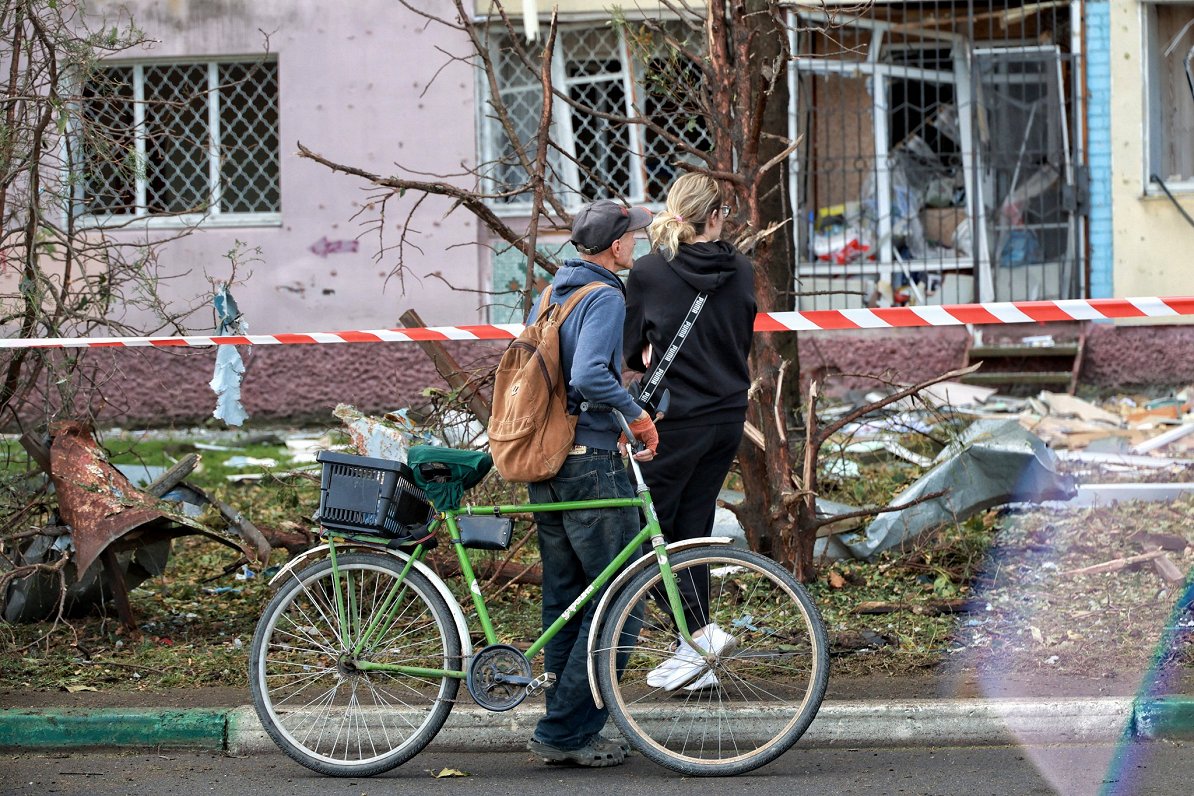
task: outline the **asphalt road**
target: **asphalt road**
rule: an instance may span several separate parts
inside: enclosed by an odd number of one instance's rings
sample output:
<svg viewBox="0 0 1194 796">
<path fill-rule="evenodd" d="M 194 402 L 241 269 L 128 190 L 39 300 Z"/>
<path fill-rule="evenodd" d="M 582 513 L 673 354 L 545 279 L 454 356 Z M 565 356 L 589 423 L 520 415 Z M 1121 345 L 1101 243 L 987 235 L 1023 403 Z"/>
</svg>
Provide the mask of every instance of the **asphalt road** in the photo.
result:
<svg viewBox="0 0 1194 796">
<path fill-rule="evenodd" d="M 545 766 L 523 754 L 472 754 L 424 753 L 397 770 L 369 779 L 330 779 L 313 774 L 278 753 L 241 757 L 164 751 L 159 754 L 26 754 L 6 756 L 0 764 L 0 794 L 75 794 L 93 796 L 112 794 L 202 794 L 317 796 L 388 794 L 551 795 L 637 793 L 664 796 L 690 795 L 695 784 L 636 756 L 619 768 L 600 770 Z M 859 749 L 795 749 L 764 769 L 734 779 L 709 781 L 717 793 L 749 793 L 753 796 L 820 794 L 1009 796 L 1013 794 L 1186 794 L 1194 777 L 1194 759 L 1190 743 L 1144 742 L 1122 751 L 1120 765 L 1108 768 L 1116 749 L 1109 746 L 1002 747 Z M 467 778 L 433 778 L 432 774 L 448 767 L 470 773 Z"/>
</svg>

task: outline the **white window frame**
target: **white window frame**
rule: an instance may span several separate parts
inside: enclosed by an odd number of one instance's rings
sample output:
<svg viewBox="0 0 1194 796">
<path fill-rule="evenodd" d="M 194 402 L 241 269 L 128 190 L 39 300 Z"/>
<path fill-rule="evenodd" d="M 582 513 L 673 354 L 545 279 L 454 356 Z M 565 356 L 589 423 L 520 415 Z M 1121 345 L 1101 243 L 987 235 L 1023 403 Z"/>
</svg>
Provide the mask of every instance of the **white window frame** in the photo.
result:
<svg viewBox="0 0 1194 796">
<path fill-rule="evenodd" d="M 1194 14 L 1194 3 L 1187 0 L 1142 0 L 1140 5 L 1141 49 L 1143 56 L 1141 66 L 1144 89 L 1142 182 L 1144 196 L 1165 196 L 1161 187 L 1151 182 L 1151 174 L 1156 173 L 1164 180 L 1169 191 L 1174 194 L 1194 194 L 1194 178 L 1169 183 L 1166 174 L 1162 173 L 1161 157 L 1158 152 L 1162 145 L 1161 104 L 1158 94 L 1156 67 L 1164 61 L 1164 51 L 1169 43 L 1158 40 L 1157 19 L 1156 12 L 1158 8 L 1167 6 L 1188 8 Z M 1179 49 L 1174 55 L 1188 50 L 1182 48 L 1182 44 L 1194 44 L 1194 29 L 1178 43 Z"/>
<path fill-rule="evenodd" d="M 146 163 L 144 68 L 152 66 L 205 65 L 207 70 L 207 105 L 210 140 L 208 156 L 208 209 L 201 213 L 163 214 L 150 212 L 147 208 L 146 180 L 144 176 L 135 177 L 136 212 L 132 213 L 80 214 L 75 221 L 82 227 L 117 227 L 142 226 L 150 228 L 172 229 L 205 226 L 246 227 L 251 226 L 281 226 L 282 211 L 250 212 L 225 212 L 220 210 L 219 201 L 221 190 L 219 144 L 221 140 L 219 82 L 219 64 L 249 64 L 261 59 L 231 56 L 218 58 L 180 58 L 128 61 L 104 61 L 103 68 L 133 68 L 133 104 L 135 152 L 139 163 Z M 279 186 L 279 205 L 281 201 L 281 172 L 282 160 L 280 150 L 277 154 L 277 178 Z M 75 193 L 76 201 L 82 198 L 84 189 L 80 186 Z M 265 60 L 278 68 L 278 59 L 274 57 Z M 279 101 L 278 110 L 279 129 L 281 124 L 281 106 Z"/>
<path fill-rule="evenodd" d="M 556 97 L 552 104 L 552 125 L 557 143 L 567 148 L 568 156 L 553 164 L 569 187 L 581 184 L 577 166 L 570 106 Z M 662 201 L 646 202 L 644 196 L 645 186 L 644 175 L 646 158 L 644 132 L 641 125 L 630 125 L 629 194 L 625 197 L 627 201 L 657 208 L 662 206 Z M 487 113 L 492 94 L 487 83 L 483 82 L 476 118 L 481 155 L 484 163 L 492 163 L 500 156 L 502 149 L 495 136 L 505 135 Z M 623 111 L 628 116 L 635 116 L 634 106 L 642 104 L 641 89 L 625 37 L 618 31 L 616 49 L 622 69 L 615 75 L 605 74 L 596 79 L 607 80 L 612 77 L 622 80 L 626 101 Z M 568 79 L 564 70 L 567 55 L 559 45 L 558 38 L 551 67 L 553 87 L 569 96 L 572 87 L 595 81 L 592 75 Z M 532 208 L 532 201 L 520 202 L 489 202 L 491 209 L 500 217 L 518 217 L 528 215 Z M 595 19 L 572 19 L 560 23 L 560 28 L 578 28 L 585 25 L 608 24 L 608 18 Z M 571 190 L 561 190 L 559 194 L 570 211 L 582 205 L 582 196 Z M 487 187 L 492 188 L 492 183 L 486 180 Z"/>
</svg>

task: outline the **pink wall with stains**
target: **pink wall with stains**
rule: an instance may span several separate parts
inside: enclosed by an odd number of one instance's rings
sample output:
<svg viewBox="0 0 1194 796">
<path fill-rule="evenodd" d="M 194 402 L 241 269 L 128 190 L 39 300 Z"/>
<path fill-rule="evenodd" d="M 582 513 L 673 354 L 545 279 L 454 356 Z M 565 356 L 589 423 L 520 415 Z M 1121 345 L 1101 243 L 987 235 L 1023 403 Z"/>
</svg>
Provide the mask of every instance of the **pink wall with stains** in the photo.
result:
<svg viewBox="0 0 1194 796">
<path fill-rule="evenodd" d="M 340 174 L 296 155 L 298 141 L 329 159 L 385 175 L 396 172 L 396 163 L 429 174 L 456 174 L 475 157 L 473 74 L 466 64 L 450 61 L 444 52 L 465 53 L 467 43 L 442 25 L 429 24 L 391 0 L 359 0 L 343 5 L 307 0 L 107 0 L 90 4 L 98 15 L 126 5 L 138 25 L 158 44 L 120 57 L 165 61 L 230 56 L 253 60 L 268 50 L 276 56 L 279 69 L 281 224 L 254 226 L 208 224 L 162 250 L 169 296 L 185 304 L 211 295 L 210 281 L 226 279 L 230 269 L 225 255 L 241 241 L 246 252 L 260 247 L 260 259 L 242 266 L 232 291 L 252 333 L 391 327 L 404 309 L 414 306 L 431 323 L 476 322 L 480 301 L 473 294 L 454 292 L 434 272 L 455 286 L 477 290 L 482 284 L 481 257 L 476 220 L 463 211 L 444 218 L 450 204 L 429 198 L 407 219 L 414 198 L 390 201 L 383 229 L 375 227 L 380 206 L 362 178 Z M 389 275 L 398 265 L 398 250 L 378 251 L 397 243 L 405 225 L 418 247 L 406 250 L 404 279 Z M 423 7 L 451 18 L 455 10 L 448 0 L 422 3 Z M 192 329 L 210 328 L 214 317 L 205 308 L 191 320 Z M 143 227 L 117 234 L 126 239 L 166 233 Z"/>
</svg>

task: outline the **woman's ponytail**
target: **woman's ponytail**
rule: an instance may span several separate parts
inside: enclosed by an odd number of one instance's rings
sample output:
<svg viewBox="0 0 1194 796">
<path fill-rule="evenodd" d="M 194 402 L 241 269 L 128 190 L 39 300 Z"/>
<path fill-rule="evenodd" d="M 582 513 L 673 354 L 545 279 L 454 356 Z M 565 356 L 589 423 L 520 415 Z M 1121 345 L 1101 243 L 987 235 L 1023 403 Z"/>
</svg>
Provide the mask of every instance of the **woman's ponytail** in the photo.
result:
<svg viewBox="0 0 1194 796">
<path fill-rule="evenodd" d="M 691 242 L 704 231 L 706 222 L 710 214 L 721 205 L 720 190 L 715 180 L 707 175 L 691 173 L 679 177 L 668 191 L 665 210 L 656 215 L 648 229 L 648 235 L 653 248 L 661 253 L 668 261 L 675 258 L 681 244 Z"/>
</svg>

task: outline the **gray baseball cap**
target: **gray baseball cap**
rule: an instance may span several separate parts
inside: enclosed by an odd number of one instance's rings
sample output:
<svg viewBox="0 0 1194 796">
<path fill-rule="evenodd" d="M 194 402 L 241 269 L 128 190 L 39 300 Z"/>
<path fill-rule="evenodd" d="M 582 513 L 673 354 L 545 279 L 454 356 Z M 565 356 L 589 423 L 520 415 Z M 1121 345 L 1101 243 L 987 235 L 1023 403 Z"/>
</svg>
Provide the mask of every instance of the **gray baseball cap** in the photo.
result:
<svg viewBox="0 0 1194 796">
<path fill-rule="evenodd" d="M 627 207 L 612 200 L 599 200 L 581 207 L 574 216 L 571 235 L 571 241 L 582 254 L 594 255 L 606 250 L 628 231 L 646 228 L 652 221 L 652 212 L 644 207 Z"/>
</svg>

